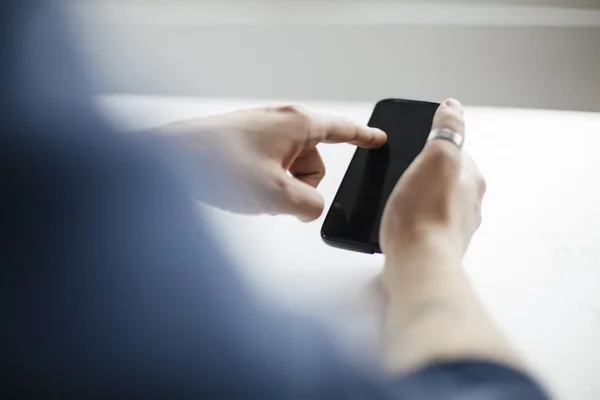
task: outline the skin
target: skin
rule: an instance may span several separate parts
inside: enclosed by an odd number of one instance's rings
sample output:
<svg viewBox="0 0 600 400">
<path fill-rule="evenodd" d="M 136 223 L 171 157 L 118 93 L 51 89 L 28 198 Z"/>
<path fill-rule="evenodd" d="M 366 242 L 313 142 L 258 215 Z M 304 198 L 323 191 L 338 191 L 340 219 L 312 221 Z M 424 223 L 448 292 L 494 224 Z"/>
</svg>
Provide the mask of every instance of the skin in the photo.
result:
<svg viewBox="0 0 600 400">
<path fill-rule="evenodd" d="M 387 139 L 383 131 L 357 123 L 347 118 L 319 113 L 300 105 L 285 105 L 241 110 L 209 117 L 178 122 L 151 130 L 153 133 L 177 137 L 184 142 L 204 152 L 223 155 L 214 159 L 229 181 L 227 186 L 236 190 L 231 196 L 219 196 L 219 202 L 212 205 L 241 213 L 260 214 L 260 213 L 293 215 L 305 222 L 315 220 L 323 213 L 324 201 L 316 189 L 325 175 L 326 169 L 317 147 L 318 143 L 348 143 L 367 148 L 381 147 Z"/>
<path fill-rule="evenodd" d="M 385 365 L 390 373 L 395 374 L 413 370 L 435 361 L 449 361 L 468 358 L 488 360 L 522 369 L 521 363 L 502 335 L 489 318 L 479 302 L 461 266 L 461 261 L 475 232 L 481 223 L 481 205 L 486 188 L 485 181 L 470 156 L 451 142 L 444 140 L 428 141 L 425 148 L 400 179 L 387 202 L 382 219 L 380 234 L 380 244 L 386 258 L 382 283 L 388 296 L 388 304 L 384 335 L 387 346 Z M 464 136 L 465 128 L 462 106 L 455 100 L 446 100 L 436 112 L 432 128 L 448 129 Z"/>
<path fill-rule="evenodd" d="M 385 322 L 384 337 L 387 348 L 383 362 L 390 374 L 396 375 L 405 373 L 435 361 L 447 361 L 471 358 L 493 361 L 522 369 L 522 364 L 482 308 L 461 267 L 461 261 L 481 220 L 481 206 L 485 190 L 485 182 L 472 159 L 454 144 L 444 140 L 432 140 L 400 179 L 388 201 L 383 215 L 379 242 L 386 259 L 382 282 L 388 303 Z M 237 192 L 235 196 L 224 196 L 231 202 L 215 204 L 236 212 L 293 215 L 304 221 L 311 221 L 323 214 L 323 199 L 316 189 L 325 174 L 325 166 L 316 146 L 320 143 L 348 143 L 367 148 L 379 147 L 387 141 L 385 133 L 347 119 L 319 113 L 302 106 L 277 106 L 248 109 L 210 117 L 178 122 L 151 130 L 154 134 L 174 136 L 205 154 L 214 154 Z M 465 135 L 462 107 L 458 101 L 450 99 L 442 103 L 434 118 L 433 127 L 447 129 Z"/>
</svg>

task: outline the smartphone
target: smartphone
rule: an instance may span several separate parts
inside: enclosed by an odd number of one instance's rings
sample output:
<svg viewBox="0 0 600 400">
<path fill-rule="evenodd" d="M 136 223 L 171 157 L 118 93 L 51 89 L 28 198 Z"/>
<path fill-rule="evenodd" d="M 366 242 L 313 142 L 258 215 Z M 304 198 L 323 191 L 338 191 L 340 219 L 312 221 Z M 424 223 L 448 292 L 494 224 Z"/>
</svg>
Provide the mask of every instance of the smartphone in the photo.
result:
<svg viewBox="0 0 600 400">
<path fill-rule="evenodd" d="M 348 250 L 366 253 L 381 253 L 379 242 L 379 229 L 382 215 L 386 202 L 398 180 L 424 147 L 432 125 L 433 117 L 440 103 L 396 99 L 385 99 L 376 104 L 368 125 L 381 129 L 387 133 L 387 143 L 379 149 L 357 149 L 351 161 L 322 226 L 321 236 L 326 244 Z"/>
</svg>

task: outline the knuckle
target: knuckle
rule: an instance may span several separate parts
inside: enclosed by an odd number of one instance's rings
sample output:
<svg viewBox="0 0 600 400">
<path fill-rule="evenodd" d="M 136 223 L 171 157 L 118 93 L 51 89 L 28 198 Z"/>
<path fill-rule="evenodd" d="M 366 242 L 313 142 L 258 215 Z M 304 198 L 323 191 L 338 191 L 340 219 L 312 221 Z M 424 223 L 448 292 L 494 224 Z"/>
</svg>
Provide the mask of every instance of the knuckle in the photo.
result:
<svg viewBox="0 0 600 400">
<path fill-rule="evenodd" d="M 290 185 L 289 178 L 286 176 L 275 175 L 272 180 L 273 191 L 277 194 L 276 198 L 279 198 L 287 200 L 289 199 L 291 194 L 290 189 Z"/>
<path fill-rule="evenodd" d="M 321 161 L 319 168 L 316 174 L 319 179 L 319 181 L 323 179 L 325 176 L 327 172 L 327 170 L 325 164 Z"/>
<path fill-rule="evenodd" d="M 278 111 L 286 115 L 290 118 L 290 121 L 295 128 L 293 131 L 301 135 L 298 138 L 303 141 L 308 141 L 311 137 L 311 133 L 313 130 L 313 120 L 306 106 L 295 104 L 285 105 L 277 107 L 277 111 Z"/>
<path fill-rule="evenodd" d="M 481 173 L 477 172 L 475 173 L 469 173 L 465 178 L 464 184 L 468 186 L 470 190 L 480 198 L 482 198 L 486 192 L 487 188 L 487 183 L 485 177 Z"/>
<path fill-rule="evenodd" d="M 306 107 L 303 106 L 298 104 L 290 104 L 286 105 L 283 105 L 276 108 L 279 112 L 291 114 L 295 116 L 305 116 L 307 113 Z"/>
<path fill-rule="evenodd" d="M 485 178 L 482 174 L 479 174 L 477 178 L 477 183 L 480 195 L 482 196 L 486 193 L 487 189 L 487 182 Z"/>
</svg>

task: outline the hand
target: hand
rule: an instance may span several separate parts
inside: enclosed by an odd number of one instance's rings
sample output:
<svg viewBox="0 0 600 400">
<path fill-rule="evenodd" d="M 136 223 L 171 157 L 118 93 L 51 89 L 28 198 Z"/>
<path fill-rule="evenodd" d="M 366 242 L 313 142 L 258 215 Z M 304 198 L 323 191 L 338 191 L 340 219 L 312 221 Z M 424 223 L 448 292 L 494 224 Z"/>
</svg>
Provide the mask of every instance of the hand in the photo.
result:
<svg viewBox="0 0 600 400">
<path fill-rule="evenodd" d="M 439 138 L 429 142 L 397 183 L 385 207 L 380 232 L 380 244 L 386 259 L 381 284 L 387 299 L 383 333 L 386 349 L 383 360 L 386 368 L 391 374 L 405 374 L 435 363 L 481 359 L 519 369 L 524 368 L 523 363 L 490 319 L 459 265 L 481 220 L 481 204 L 485 189 L 485 182 L 471 158 L 453 143 Z M 446 100 L 435 113 L 433 128 L 443 128 L 464 135 L 464 123 L 461 104 L 454 100 Z"/>
<path fill-rule="evenodd" d="M 220 197 L 213 205 L 233 211 L 247 213 L 292 214 L 304 221 L 314 220 L 322 214 L 324 205 L 323 197 L 315 190 L 325 175 L 325 166 L 316 146 L 320 143 L 348 143 L 367 148 L 379 147 L 386 142 L 386 134 L 380 130 L 356 123 L 349 119 L 319 113 L 302 106 L 277 106 L 242 110 L 214 116 L 175 123 L 157 130 L 162 133 L 186 138 L 197 146 L 212 149 L 223 177 L 227 180 L 228 195 Z"/>
<path fill-rule="evenodd" d="M 399 180 L 387 203 L 383 214 L 380 232 L 380 245 L 387 259 L 402 258 L 404 254 L 413 254 L 415 247 L 428 247 L 428 250 L 443 251 L 445 257 L 454 263 L 460 262 L 469 245 L 472 236 L 481 223 L 481 204 L 486 188 L 485 181 L 470 156 L 451 142 L 444 140 L 432 140 L 427 143 L 424 149 Z M 441 104 L 436 113 L 433 122 L 433 128 L 443 128 L 464 135 L 465 131 L 462 107 L 458 101 L 450 99 Z"/>
</svg>

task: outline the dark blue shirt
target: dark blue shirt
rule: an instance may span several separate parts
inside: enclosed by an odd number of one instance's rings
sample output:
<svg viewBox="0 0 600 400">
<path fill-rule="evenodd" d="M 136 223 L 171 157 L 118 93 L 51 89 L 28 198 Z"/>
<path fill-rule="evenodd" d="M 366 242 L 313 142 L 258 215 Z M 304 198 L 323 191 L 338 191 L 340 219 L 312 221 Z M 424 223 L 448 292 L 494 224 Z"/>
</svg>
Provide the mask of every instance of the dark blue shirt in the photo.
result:
<svg viewBox="0 0 600 400">
<path fill-rule="evenodd" d="M 176 163 L 176 150 L 149 138 L 117 132 L 95 114 L 68 36 L 60 33 L 61 20 L 47 2 L 13 1 L 3 2 L 1 43 L 4 54 L 0 74 L 2 81 L 0 164 L 2 174 L 0 280 L 2 389 L 6 394 L 75 397 L 121 397 L 287 399 L 448 399 L 481 400 L 546 398 L 533 381 L 521 373 L 488 362 L 470 361 L 432 365 L 409 376 L 392 380 L 370 374 L 337 355 L 324 332 L 310 322 L 258 306 L 239 281 L 234 268 L 220 250 L 198 212 L 189 187 Z"/>
</svg>

